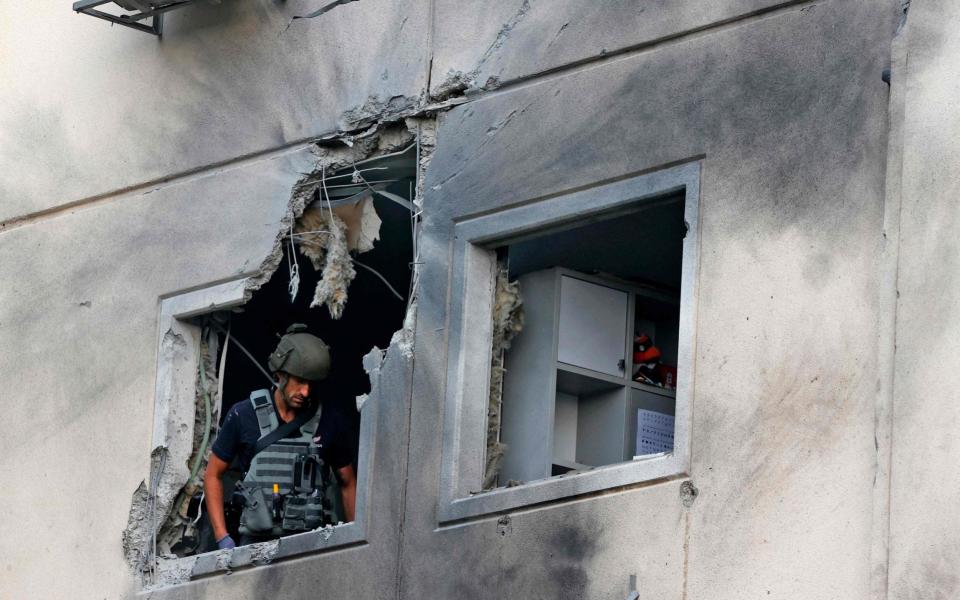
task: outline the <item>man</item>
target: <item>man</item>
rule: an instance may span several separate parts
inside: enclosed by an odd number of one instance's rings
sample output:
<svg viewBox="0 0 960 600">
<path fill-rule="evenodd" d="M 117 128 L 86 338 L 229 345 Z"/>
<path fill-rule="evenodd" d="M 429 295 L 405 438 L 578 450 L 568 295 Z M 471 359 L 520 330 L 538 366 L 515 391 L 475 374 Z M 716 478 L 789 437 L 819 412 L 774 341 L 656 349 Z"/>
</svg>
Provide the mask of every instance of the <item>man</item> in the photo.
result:
<svg viewBox="0 0 960 600">
<path fill-rule="evenodd" d="M 326 378 L 330 369 L 330 351 L 322 340 L 306 332 L 306 325 L 296 324 L 289 328 L 267 362 L 276 382 L 272 392 L 257 390 L 251 397 L 232 406 L 213 445 L 204 477 L 205 504 L 218 548 L 234 548 L 236 544 L 227 530 L 223 500 L 224 492 L 222 477 L 236 459 L 245 476 L 237 486 L 245 501 L 240 520 L 241 545 L 354 519 L 356 480 L 353 458 L 352 428 L 347 420 L 333 410 L 324 410 L 319 401 L 310 401 L 313 384 Z"/>
</svg>

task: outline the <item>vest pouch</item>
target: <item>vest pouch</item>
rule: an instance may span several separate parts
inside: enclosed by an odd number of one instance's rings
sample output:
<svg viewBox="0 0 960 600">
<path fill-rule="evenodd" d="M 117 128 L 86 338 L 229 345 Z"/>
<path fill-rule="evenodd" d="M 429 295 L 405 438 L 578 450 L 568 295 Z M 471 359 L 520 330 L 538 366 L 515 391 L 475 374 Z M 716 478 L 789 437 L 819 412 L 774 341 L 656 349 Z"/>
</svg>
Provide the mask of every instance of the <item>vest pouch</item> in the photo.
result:
<svg viewBox="0 0 960 600">
<path fill-rule="evenodd" d="M 288 531 L 302 531 L 313 528 L 307 525 L 307 510 L 309 498 L 305 496 L 292 494 L 286 497 L 284 507 L 282 525 L 283 530 Z"/>
<path fill-rule="evenodd" d="M 239 529 L 240 533 L 250 535 L 274 533 L 274 527 L 271 506 L 262 487 L 254 487 L 250 489 L 245 487 L 243 494 L 246 502 L 241 516 Z"/>
<path fill-rule="evenodd" d="M 305 523 L 309 529 L 315 529 L 327 524 L 335 522 L 330 519 L 325 517 L 325 508 L 324 504 L 326 500 L 323 495 L 307 496 L 306 513 Z"/>
</svg>

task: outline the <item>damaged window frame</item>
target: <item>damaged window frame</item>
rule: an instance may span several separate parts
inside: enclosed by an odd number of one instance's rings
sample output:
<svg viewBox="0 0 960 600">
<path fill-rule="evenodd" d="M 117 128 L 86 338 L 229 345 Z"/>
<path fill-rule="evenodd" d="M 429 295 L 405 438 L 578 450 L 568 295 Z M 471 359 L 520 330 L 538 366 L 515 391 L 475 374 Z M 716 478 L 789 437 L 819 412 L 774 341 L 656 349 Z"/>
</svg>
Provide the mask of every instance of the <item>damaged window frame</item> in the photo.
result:
<svg viewBox="0 0 960 600">
<path fill-rule="evenodd" d="M 171 428 L 178 414 L 194 414 L 196 397 L 201 391 L 198 386 L 196 357 L 200 351 L 202 330 L 198 318 L 244 305 L 249 277 L 161 299 L 160 309 L 157 371 L 152 446 L 155 465 L 152 469 L 148 505 L 153 507 L 153 515 L 144 515 L 152 523 L 154 536 L 175 495 L 190 474 L 185 462 L 193 452 L 193 419 L 188 419 L 187 431 Z M 252 565 L 264 564 L 295 556 L 354 544 L 366 541 L 369 521 L 367 509 L 370 495 L 369 466 L 375 447 L 378 404 L 375 400 L 378 382 L 372 377 L 371 399 L 362 405 L 360 426 L 355 517 L 351 522 L 287 536 L 271 541 L 179 558 L 166 558 L 147 565 L 154 585 L 165 579 L 162 572 L 189 572 L 186 580 Z M 160 494 L 170 497 L 165 502 L 160 499 Z M 148 551 L 143 554 L 150 560 Z"/>
<path fill-rule="evenodd" d="M 695 326 L 699 256 L 699 202 L 700 162 L 694 162 L 458 221 L 453 225 L 453 250 L 450 311 L 450 338 L 447 362 L 447 384 L 444 402 L 443 447 L 438 518 L 441 523 L 455 521 L 541 503 L 555 501 L 612 488 L 685 476 L 690 466 L 690 434 L 695 358 Z M 497 248 L 553 230 L 636 210 L 647 202 L 682 193 L 687 234 L 683 240 L 674 447 L 671 452 L 490 490 L 481 489 L 485 473 L 493 330 L 492 315 L 497 271 Z M 423 282 L 433 288 L 437 282 Z"/>
<path fill-rule="evenodd" d="M 216 394 L 212 413 L 210 392 L 219 382 L 203 376 L 208 365 L 217 362 L 215 345 L 223 344 L 218 379 L 222 379 L 227 348 L 234 345 L 256 363 L 249 353 L 230 333 L 223 316 L 245 305 L 265 281 L 263 273 L 160 297 L 160 305 L 150 478 L 137 491 L 124 537 L 124 549 L 130 563 L 141 576 L 144 589 L 155 589 L 210 575 L 224 574 L 238 568 L 268 564 L 278 560 L 367 542 L 372 489 L 370 476 L 379 419 L 380 369 L 387 353 L 375 347 L 361 359 L 370 384 L 370 392 L 357 397 L 357 411 L 361 413 L 357 451 L 354 520 L 239 547 L 179 557 L 162 555 L 158 543 L 172 510 L 177 510 L 184 490 L 195 484 L 194 470 L 200 462 L 196 438 L 201 437 L 208 452 L 214 441 L 197 431 L 215 413 L 219 417 L 220 393 Z M 294 190 L 294 202 L 301 197 L 304 207 L 291 213 L 292 222 L 279 228 L 278 249 L 288 244 L 292 256 L 295 237 L 300 244 L 317 239 L 316 224 L 300 222 L 311 202 L 320 206 L 320 214 L 334 216 L 335 206 L 361 202 L 378 195 L 409 210 L 413 250 L 409 294 L 406 299 L 378 271 L 352 258 L 352 263 L 368 271 L 382 282 L 384 289 L 405 303 L 407 319 L 413 310 L 416 285 L 419 225 L 419 171 L 422 167 L 421 129 L 428 121 L 417 121 L 415 136 L 411 127 L 376 126 L 360 135 L 368 148 L 349 137 L 323 138 L 317 145 L 332 144 L 344 155 L 324 161 L 343 168 L 326 175 L 326 165 L 302 179 Z M 408 200 L 385 189 L 387 181 L 365 178 L 361 172 L 385 170 L 380 161 L 408 155 L 418 172 Z M 318 283 L 311 307 L 325 306 L 335 320 L 340 317 L 345 295 L 322 293 Z M 288 259 L 289 291 L 292 299 L 299 284 L 299 269 Z M 315 253 L 303 252 L 318 271 L 322 268 Z M 224 339 L 211 340 L 211 330 L 226 334 Z M 208 407 L 207 415 L 199 415 L 198 403 Z M 367 155 L 359 161 L 350 154 Z M 349 177 L 349 185 L 340 182 Z"/>
</svg>

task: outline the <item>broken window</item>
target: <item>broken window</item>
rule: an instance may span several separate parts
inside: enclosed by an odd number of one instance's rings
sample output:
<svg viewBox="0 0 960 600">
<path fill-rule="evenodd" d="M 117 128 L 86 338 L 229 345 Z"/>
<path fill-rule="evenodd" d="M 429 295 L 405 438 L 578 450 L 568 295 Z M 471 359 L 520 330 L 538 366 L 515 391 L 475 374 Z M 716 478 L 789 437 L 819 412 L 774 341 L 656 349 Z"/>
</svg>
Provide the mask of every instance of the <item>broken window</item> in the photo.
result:
<svg viewBox="0 0 960 600">
<path fill-rule="evenodd" d="M 451 334 L 445 426 L 441 520 L 453 520 L 684 473 L 688 466 L 698 239 L 699 165 L 694 163 L 488 213 L 454 223 L 454 273 L 452 299 L 462 298 L 463 306 L 451 305 Z"/>
<path fill-rule="evenodd" d="M 203 475 L 214 442 L 230 407 L 250 400 L 251 392 L 274 385 L 266 361 L 289 325 L 300 322 L 330 347 L 331 369 L 328 378 L 311 386 L 310 397 L 322 401 L 322 410 L 335 412 L 355 469 L 363 465 L 372 440 L 361 438 L 361 407 L 372 387 L 364 359 L 376 348 L 387 348 L 409 310 L 417 217 L 413 210 L 419 149 L 405 130 L 390 141 L 405 140 L 404 149 L 327 172 L 323 170 L 309 177 L 310 195 L 300 215 L 282 236 L 278 266 L 247 302 L 243 301 L 248 280 L 227 283 L 164 300 L 161 309 L 162 344 L 158 380 L 158 398 L 169 398 L 157 407 L 156 447 L 149 487 L 138 490 L 124 540 L 128 560 L 153 583 L 164 582 L 163 572 L 189 577 L 226 568 L 216 560 L 192 562 L 187 566 L 161 562 L 158 576 L 157 559 L 192 557 L 216 549 L 204 502 Z M 315 543 L 302 539 L 264 549 L 271 558 L 364 539 L 362 531 L 350 522 L 338 537 L 331 531 Z M 243 472 L 231 468 L 223 479 L 228 533 L 239 543 L 238 522 L 243 509 L 242 495 L 232 493 Z M 193 439 L 188 442 L 177 435 L 189 429 L 178 416 L 191 407 Z M 197 392 L 190 406 L 178 395 L 189 389 Z M 358 491 L 356 519 L 360 520 L 365 500 Z M 300 527 L 283 534 L 312 533 Z M 244 560 L 258 561 L 257 550 Z M 186 466 L 168 463 L 184 458 Z M 172 438 L 182 447 L 168 446 Z"/>
</svg>

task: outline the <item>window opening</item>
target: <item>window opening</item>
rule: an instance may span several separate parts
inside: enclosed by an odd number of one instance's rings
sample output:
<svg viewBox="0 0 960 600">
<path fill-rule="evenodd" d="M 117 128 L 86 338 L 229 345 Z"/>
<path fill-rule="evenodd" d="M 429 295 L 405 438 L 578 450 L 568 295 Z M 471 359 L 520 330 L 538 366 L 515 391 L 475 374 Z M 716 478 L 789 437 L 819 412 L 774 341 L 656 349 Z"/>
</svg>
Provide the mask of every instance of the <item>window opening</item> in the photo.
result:
<svg viewBox="0 0 960 600">
<path fill-rule="evenodd" d="M 484 489 L 518 484 L 672 452 L 673 440 L 678 354 L 683 246 L 686 231 L 683 195 L 675 195 L 605 215 L 535 233 L 495 249 L 497 255 L 491 376 Z"/>
<path fill-rule="evenodd" d="M 330 346 L 332 368 L 327 379 L 311 387 L 311 397 L 322 399 L 323 411 L 334 411 L 343 418 L 351 444 L 352 464 L 357 468 L 360 416 L 357 398 L 370 392 L 370 382 L 361 360 L 374 346 L 387 348 L 394 333 L 403 326 L 411 280 L 415 216 L 411 213 L 416 174 L 416 145 L 392 155 L 366 160 L 348 168 L 321 175 L 322 184 L 284 243 L 282 264 L 248 302 L 239 308 L 202 315 L 192 321 L 201 328 L 200 350 L 196 360 L 198 391 L 193 455 L 190 461 L 190 480 L 181 491 L 157 537 L 156 556 L 189 556 L 218 549 L 206 515 L 202 478 L 210 450 L 225 417 L 234 404 L 248 401 L 252 391 L 268 387 L 267 359 L 290 324 L 301 323 Z M 242 501 L 232 492 L 244 474 L 233 467 L 224 477 L 225 514 L 230 535 L 238 542 Z M 341 228 L 342 255 L 333 255 L 326 243 L 332 225 Z"/>
</svg>

